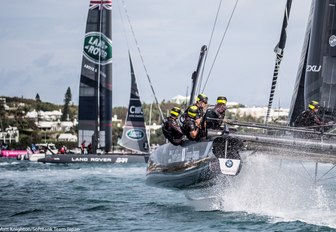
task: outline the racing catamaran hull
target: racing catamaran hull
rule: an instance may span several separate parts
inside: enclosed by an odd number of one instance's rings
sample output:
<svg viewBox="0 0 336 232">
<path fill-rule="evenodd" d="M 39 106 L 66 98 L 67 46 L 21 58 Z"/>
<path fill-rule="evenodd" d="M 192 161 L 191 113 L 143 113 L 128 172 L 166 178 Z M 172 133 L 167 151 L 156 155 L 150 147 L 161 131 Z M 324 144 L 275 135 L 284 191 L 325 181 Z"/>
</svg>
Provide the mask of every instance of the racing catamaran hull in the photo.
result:
<svg viewBox="0 0 336 232">
<path fill-rule="evenodd" d="M 180 189 L 185 188 L 192 188 L 212 184 L 211 180 L 221 174 L 230 175 L 237 175 L 241 168 L 240 156 L 234 156 L 231 150 L 234 146 L 232 145 L 233 141 L 230 137 L 224 138 L 220 136 L 214 140 L 202 141 L 203 142 L 185 141 L 180 147 L 169 143 L 161 146 L 154 151 L 149 157 L 146 175 L 146 184 L 151 186 L 169 188 L 176 188 Z M 227 146 L 227 158 L 225 155 L 221 145 L 225 145 L 225 141 L 228 141 Z"/>
</svg>

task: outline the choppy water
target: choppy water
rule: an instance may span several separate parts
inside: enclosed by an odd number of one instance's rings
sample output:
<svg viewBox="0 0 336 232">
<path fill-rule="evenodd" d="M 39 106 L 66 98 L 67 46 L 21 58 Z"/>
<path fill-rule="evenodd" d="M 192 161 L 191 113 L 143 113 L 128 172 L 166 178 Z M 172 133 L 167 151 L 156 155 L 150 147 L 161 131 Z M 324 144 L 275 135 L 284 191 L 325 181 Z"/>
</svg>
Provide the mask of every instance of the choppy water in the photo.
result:
<svg viewBox="0 0 336 232">
<path fill-rule="evenodd" d="M 300 163 L 283 162 L 280 167 L 279 162 L 270 161 L 265 158 L 254 158 L 246 162 L 240 174 L 236 177 L 225 180 L 218 180 L 218 184 L 208 189 L 188 191 L 169 190 L 145 186 L 145 164 L 102 164 L 98 165 L 86 164 L 71 164 L 67 165 L 35 163 L 31 162 L 2 159 L 0 163 L 0 231 L 171 231 L 332 231 L 336 231 L 336 178 L 328 179 L 314 184 L 312 179 L 314 172 L 312 163 L 303 167 Z M 331 165 L 321 165 L 319 175 L 324 174 Z M 336 171 L 333 170 L 323 178 L 336 177 Z"/>
</svg>

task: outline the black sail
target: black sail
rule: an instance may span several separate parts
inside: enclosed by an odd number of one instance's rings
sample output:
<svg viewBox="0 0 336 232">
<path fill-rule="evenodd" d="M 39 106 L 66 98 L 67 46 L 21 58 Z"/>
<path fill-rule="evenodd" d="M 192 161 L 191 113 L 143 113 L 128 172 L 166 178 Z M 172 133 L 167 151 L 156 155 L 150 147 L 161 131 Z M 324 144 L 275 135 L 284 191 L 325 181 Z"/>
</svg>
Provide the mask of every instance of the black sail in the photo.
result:
<svg viewBox="0 0 336 232">
<path fill-rule="evenodd" d="M 330 119 L 335 120 L 336 96 L 336 29 L 335 0 L 325 0 L 327 1 L 312 0 L 312 13 L 308 23 L 308 27 L 305 42 L 308 41 L 308 45 L 306 49 L 305 66 L 301 73 L 298 74 L 297 80 L 291 105 L 289 118 L 291 124 L 299 114 L 302 112 L 311 100 L 320 102 L 323 116 Z M 299 94 L 298 87 L 300 84 L 297 83 L 301 83 L 301 93 Z M 299 80 L 299 78 L 303 78 L 303 80 Z"/>
<path fill-rule="evenodd" d="M 91 0 L 88 14 L 84 41 L 79 93 L 78 132 L 79 144 L 86 140 L 86 145 L 92 143 L 94 151 L 98 148 L 103 148 L 107 152 L 111 150 L 112 142 L 112 0 Z"/>
<path fill-rule="evenodd" d="M 144 114 L 142 108 L 142 106 L 138 89 L 135 75 L 131 58 L 129 53 L 130 68 L 131 72 L 131 89 L 129 105 L 125 123 L 123 130 L 123 134 L 119 144 L 124 147 L 133 151 L 144 153 L 148 153 L 149 150 L 148 141 L 145 124 Z"/>
</svg>

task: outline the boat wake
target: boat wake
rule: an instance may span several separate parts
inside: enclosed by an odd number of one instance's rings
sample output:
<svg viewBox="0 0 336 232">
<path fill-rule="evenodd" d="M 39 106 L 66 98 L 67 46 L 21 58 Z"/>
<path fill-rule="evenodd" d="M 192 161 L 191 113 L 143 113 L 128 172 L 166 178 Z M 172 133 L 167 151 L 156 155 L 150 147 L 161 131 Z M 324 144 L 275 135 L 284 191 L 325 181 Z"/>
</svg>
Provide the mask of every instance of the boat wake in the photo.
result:
<svg viewBox="0 0 336 232">
<path fill-rule="evenodd" d="M 245 212 L 258 215 L 267 216 L 272 223 L 283 222 L 299 221 L 320 226 L 327 226 L 332 228 L 336 228 L 336 199 L 334 198 L 336 190 L 336 185 L 331 180 L 327 181 L 314 183 L 309 173 L 314 172 L 314 164 L 307 164 L 304 169 L 301 163 L 290 161 L 271 160 L 264 156 L 256 157 L 249 157 L 244 164 L 244 167 L 238 176 L 221 181 L 210 189 L 196 193 L 188 193 L 187 198 L 194 207 L 198 210 L 219 210 L 227 212 L 238 211 Z M 325 169 L 328 167 L 319 166 L 319 170 Z M 198 193 L 203 196 L 197 196 Z"/>
</svg>

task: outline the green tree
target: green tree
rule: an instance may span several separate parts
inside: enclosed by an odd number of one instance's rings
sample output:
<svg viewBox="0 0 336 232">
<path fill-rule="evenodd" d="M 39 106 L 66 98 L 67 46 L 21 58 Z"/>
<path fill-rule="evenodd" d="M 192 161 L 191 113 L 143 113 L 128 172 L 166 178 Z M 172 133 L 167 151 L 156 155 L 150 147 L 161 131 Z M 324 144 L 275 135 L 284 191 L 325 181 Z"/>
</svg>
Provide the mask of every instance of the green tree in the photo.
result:
<svg viewBox="0 0 336 232">
<path fill-rule="evenodd" d="M 72 115 L 70 115 L 71 113 L 69 106 L 72 99 L 72 96 L 70 87 L 69 86 L 65 94 L 64 102 L 63 111 L 61 119 L 61 121 L 65 121 L 69 118 L 67 117 L 71 118 Z"/>
</svg>

